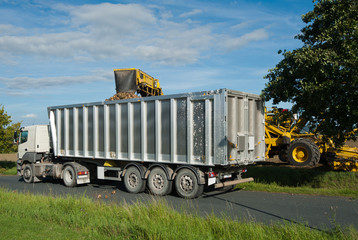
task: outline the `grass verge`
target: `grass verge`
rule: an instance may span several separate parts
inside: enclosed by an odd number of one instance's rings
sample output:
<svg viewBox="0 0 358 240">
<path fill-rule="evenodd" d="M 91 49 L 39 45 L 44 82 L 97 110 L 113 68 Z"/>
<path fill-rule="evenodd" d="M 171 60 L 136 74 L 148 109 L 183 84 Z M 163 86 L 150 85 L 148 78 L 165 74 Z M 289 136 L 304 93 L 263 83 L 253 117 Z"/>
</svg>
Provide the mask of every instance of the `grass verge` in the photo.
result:
<svg viewBox="0 0 358 240">
<path fill-rule="evenodd" d="M 149 204 L 138 203 L 130 205 L 126 204 L 119 205 L 96 202 L 84 197 L 78 199 L 73 197 L 62 198 L 14 193 L 0 188 L 0 235 L 5 239 L 123 239 L 246 239 L 358 239 L 358 231 L 352 227 L 343 230 L 338 227 L 331 231 L 320 231 L 311 229 L 299 224 L 287 223 L 278 223 L 267 225 L 246 221 L 239 222 L 211 215 L 204 218 L 194 214 L 179 213 L 171 208 L 164 202 L 153 201 Z"/>
<path fill-rule="evenodd" d="M 297 168 L 278 166 L 250 166 L 247 173 L 244 174 L 245 177 L 252 177 L 256 180 L 252 183 L 247 183 L 238 185 L 237 188 L 244 188 L 245 190 L 275 192 L 281 192 L 299 194 L 321 195 L 334 196 L 341 196 L 354 198 L 358 198 L 358 173 L 352 172 L 347 172 L 329 171 L 325 169 L 315 168 Z"/>
<path fill-rule="evenodd" d="M 0 161 L 0 174 L 7 175 L 16 175 L 17 173 L 16 162 L 8 161 Z"/>
</svg>

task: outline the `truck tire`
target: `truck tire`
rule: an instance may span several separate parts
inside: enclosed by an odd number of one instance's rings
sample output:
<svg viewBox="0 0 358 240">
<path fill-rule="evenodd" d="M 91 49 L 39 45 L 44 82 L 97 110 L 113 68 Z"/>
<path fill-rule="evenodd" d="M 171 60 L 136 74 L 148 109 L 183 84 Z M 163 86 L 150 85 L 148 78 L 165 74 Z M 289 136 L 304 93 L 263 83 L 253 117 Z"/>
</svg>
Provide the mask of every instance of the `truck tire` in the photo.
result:
<svg viewBox="0 0 358 240">
<path fill-rule="evenodd" d="M 63 173 L 63 181 L 65 186 L 70 187 L 75 187 L 77 184 L 76 178 L 76 174 L 74 168 L 72 166 L 68 165 L 64 168 Z"/>
<path fill-rule="evenodd" d="M 170 193 L 172 189 L 172 181 L 169 181 L 165 172 L 162 168 L 158 167 L 156 167 L 151 170 L 147 180 L 147 184 L 150 191 L 155 195 L 162 196 L 166 195 Z"/>
<path fill-rule="evenodd" d="M 204 189 L 204 185 L 200 185 L 194 172 L 189 169 L 184 169 L 180 170 L 174 180 L 175 184 L 176 191 L 179 196 L 183 198 L 187 198 L 190 199 L 198 197 L 202 194 Z"/>
<path fill-rule="evenodd" d="M 289 145 L 288 152 L 288 160 L 290 164 L 297 166 L 312 166 L 317 165 L 320 159 L 320 152 L 318 146 L 310 140 L 308 139 L 301 138 L 295 140 Z"/>
<path fill-rule="evenodd" d="M 25 183 L 33 183 L 34 181 L 34 177 L 33 166 L 31 164 L 27 164 L 24 166 L 23 173 L 23 179 Z"/>
<path fill-rule="evenodd" d="M 139 193 L 144 191 L 145 190 L 146 182 L 145 180 L 141 178 L 141 175 L 139 169 L 136 167 L 132 166 L 127 169 L 126 170 L 124 177 L 124 183 L 126 190 L 130 193 Z"/>
</svg>

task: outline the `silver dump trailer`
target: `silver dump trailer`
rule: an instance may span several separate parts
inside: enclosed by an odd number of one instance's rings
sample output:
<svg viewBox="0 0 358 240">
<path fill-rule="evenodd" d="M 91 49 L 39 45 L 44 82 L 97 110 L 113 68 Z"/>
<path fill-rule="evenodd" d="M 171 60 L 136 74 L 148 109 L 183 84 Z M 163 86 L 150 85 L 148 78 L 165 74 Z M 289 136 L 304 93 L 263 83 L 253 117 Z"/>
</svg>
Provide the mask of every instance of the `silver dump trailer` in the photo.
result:
<svg viewBox="0 0 358 240">
<path fill-rule="evenodd" d="M 264 104 L 260 96 L 221 88 L 220 90 L 112 101 L 49 107 L 48 110 L 50 122 L 49 126 L 34 126 L 22 128 L 20 135 L 18 170 L 26 182 L 40 181 L 45 177 L 61 178 L 66 186 L 74 186 L 78 184 L 89 183 L 92 179 L 123 180 L 127 191 L 134 193 L 143 192 L 147 187 L 154 195 L 170 194 L 173 184 L 179 196 L 193 199 L 201 194 L 205 185 L 219 188 L 253 180 L 240 178 L 244 167 L 257 161 L 264 161 L 265 154 Z M 27 147 L 30 141 L 34 148 Z M 27 139 L 23 142 L 25 134 Z"/>
</svg>

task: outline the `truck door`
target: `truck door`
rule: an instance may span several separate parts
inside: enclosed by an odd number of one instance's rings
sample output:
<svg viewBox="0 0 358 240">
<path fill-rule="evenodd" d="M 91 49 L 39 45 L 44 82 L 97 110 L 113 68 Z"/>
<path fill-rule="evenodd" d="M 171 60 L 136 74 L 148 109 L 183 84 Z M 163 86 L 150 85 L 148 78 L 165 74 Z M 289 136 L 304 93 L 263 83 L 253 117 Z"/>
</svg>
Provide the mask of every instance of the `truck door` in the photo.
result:
<svg viewBox="0 0 358 240">
<path fill-rule="evenodd" d="M 18 149 L 19 159 L 22 159 L 23 155 L 27 152 L 34 152 L 34 141 L 31 141 L 32 138 L 33 140 L 33 136 L 32 136 L 34 132 L 32 131 L 26 130 L 22 130 L 20 133 Z"/>
</svg>

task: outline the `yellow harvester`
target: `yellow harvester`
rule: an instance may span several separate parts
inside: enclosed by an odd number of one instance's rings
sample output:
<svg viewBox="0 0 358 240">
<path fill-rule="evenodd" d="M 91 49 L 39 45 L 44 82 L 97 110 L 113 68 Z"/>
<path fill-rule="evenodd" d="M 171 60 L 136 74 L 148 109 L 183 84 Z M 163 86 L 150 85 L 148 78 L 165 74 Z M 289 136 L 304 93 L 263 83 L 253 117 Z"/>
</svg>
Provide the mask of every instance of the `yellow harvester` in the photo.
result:
<svg viewBox="0 0 358 240">
<path fill-rule="evenodd" d="M 281 161 L 286 161 L 295 166 L 314 166 L 322 159 L 324 160 L 336 170 L 340 170 L 358 172 L 358 149 L 346 146 L 336 148 L 332 140 L 324 141 L 322 135 L 312 133 L 308 131 L 304 131 L 304 128 L 307 122 L 300 118 L 292 118 L 287 110 L 281 109 L 273 108 L 270 110 L 265 110 L 265 140 L 267 148 L 266 153 L 266 157 L 273 157 L 274 155 L 278 155 Z"/>
</svg>

